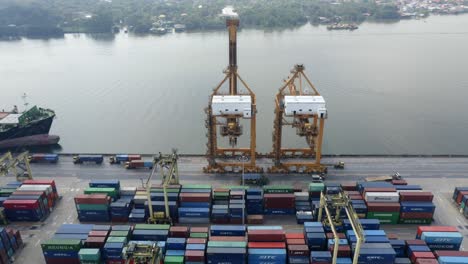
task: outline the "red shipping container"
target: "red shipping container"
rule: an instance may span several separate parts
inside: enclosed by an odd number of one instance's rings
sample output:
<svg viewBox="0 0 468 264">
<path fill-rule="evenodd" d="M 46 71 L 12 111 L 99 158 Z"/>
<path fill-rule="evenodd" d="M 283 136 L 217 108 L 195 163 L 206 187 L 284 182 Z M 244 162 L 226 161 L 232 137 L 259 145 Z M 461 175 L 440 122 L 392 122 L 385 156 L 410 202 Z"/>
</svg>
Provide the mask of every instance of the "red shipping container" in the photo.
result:
<svg viewBox="0 0 468 264">
<path fill-rule="evenodd" d="M 422 234 L 422 232 L 458 232 L 457 228 L 453 226 L 419 226 L 417 229 L 417 235 L 419 238 Z"/>
<path fill-rule="evenodd" d="M 212 241 L 218 241 L 235 242 L 242 242 L 246 241 L 246 238 L 242 236 L 211 236 L 209 240 Z"/>
<path fill-rule="evenodd" d="M 415 240 L 407 240 L 405 241 L 406 245 L 426 245 L 425 241 L 417 239 L 413 239 Z"/>
<path fill-rule="evenodd" d="M 248 215 L 247 218 L 247 223 L 250 224 L 263 224 L 264 218 L 264 216 L 262 215 Z"/>
<path fill-rule="evenodd" d="M 89 232 L 88 236 L 91 237 L 107 237 L 108 233 L 108 231 L 99 231 L 93 230 Z"/>
<path fill-rule="evenodd" d="M 288 255 L 291 256 L 309 256 L 310 254 L 310 253 L 309 249 L 307 245 L 289 245 L 288 248 Z"/>
<path fill-rule="evenodd" d="M 206 244 L 207 240 L 203 238 L 188 238 L 187 240 L 187 244 Z"/>
<path fill-rule="evenodd" d="M 104 194 L 82 194 L 75 196 L 75 198 L 74 199 L 76 204 L 106 204 L 110 203 L 110 197 Z"/>
<path fill-rule="evenodd" d="M 189 235 L 189 227 L 183 226 L 171 226 L 169 232 L 169 236 L 172 237 L 187 238 Z"/>
<path fill-rule="evenodd" d="M 417 212 L 404 212 L 400 213 L 400 218 L 403 219 L 432 219 L 433 215 L 433 213 Z"/>
<path fill-rule="evenodd" d="M 50 185 L 54 188 L 56 188 L 55 180 L 49 179 L 29 179 L 31 180 L 27 180 L 23 181 L 23 185 Z"/>
<path fill-rule="evenodd" d="M 285 240 L 285 234 L 283 230 L 252 230 L 248 232 L 248 241 L 251 242 L 281 242 Z"/>
<path fill-rule="evenodd" d="M 304 245 L 306 244 L 304 239 L 286 239 L 286 244 L 289 245 Z"/>
<path fill-rule="evenodd" d="M 303 239 L 305 238 L 304 233 L 286 233 L 285 236 L 286 239 Z"/>
<path fill-rule="evenodd" d="M 343 190 L 348 191 L 355 191 L 357 188 L 355 183 L 342 183 L 341 186 Z"/>
<path fill-rule="evenodd" d="M 205 260 L 205 252 L 201 250 L 189 250 L 185 251 L 185 261 L 200 262 L 204 262 Z"/>
<path fill-rule="evenodd" d="M 3 249 L 0 249 L 0 260 L 1 260 L 0 262 L 3 264 L 8 264 L 10 263 L 9 258 L 5 250 L 6 249 L 1 248 Z"/>
<path fill-rule="evenodd" d="M 86 247 L 93 248 L 102 248 L 106 242 L 106 237 L 88 237 L 85 242 Z"/>
<path fill-rule="evenodd" d="M 387 233 L 387 238 L 390 240 L 398 240 L 398 235 L 394 233 Z"/>
<path fill-rule="evenodd" d="M 464 195 L 468 195 L 468 191 L 460 191 L 458 194 L 457 199 L 456 197 L 456 202 L 459 206 L 461 203 L 462 199 Z"/>
<path fill-rule="evenodd" d="M 39 201 L 37 200 L 7 200 L 3 202 L 3 207 L 6 209 L 27 210 L 30 210 L 39 208 Z"/>
<path fill-rule="evenodd" d="M 340 245 L 338 248 L 338 257 L 351 257 L 351 250 L 350 246 L 346 245 Z M 332 245 L 329 250 L 333 257 L 334 246 L 335 245 Z"/>
<path fill-rule="evenodd" d="M 367 203 L 368 211 L 371 212 L 399 212 L 400 210 L 400 204 L 398 203 Z"/>
<path fill-rule="evenodd" d="M 106 260 L 106 262 L 104 263 L 109 264 L 125 264 L 125 260 Z"/>
<path fill-rule="evenodd" d="M 286 248 L 286 244 L 283 242 L 249 242 L 248 244 L 248 248 L 266 249 L 271 248 L 281 249 Z"/>
<path fill-rule="evenodd" d="M 468 257 L 468 251 L 463 251 L 441 250 L 437 250 L 433 252 L 436 257 L 445 256 L 464 257 Z"/>
<path fill-rule="evenodd" d="M 190 230 L 191 233 L 209 233 L 209 228 L 207 227 L 191 227 Z"/>
<path fill-rule="evenodd" d="M 363 195 L 349 195 L 349 199 L 352 200 L 363 200 L 365 199 L 361 196 Z"/>
<path fill-rule="evenodd" d="M 179 198 L 180 202 L 210 202 L 211 200 L 211 193 L 180 193 Z"/>
<path fill-rule="evenodd" d="M 425 201 L 429 202 L 433 200 L 433 194 L 430 192 L 400 192 L 400 201 Z"/>
<path fill-rule="evenodd" d="M 215 224 L 228 224 L 230 223 L 230 219 L 226 218 L 218 218 L 214 219 L 211 219 L 211 222 Z"/>
<path fill-rule="evenodd" d="M 435 257 L 433 253 L 431 252 L 412 252 L 411 256 L 410 257 L 411 262 L 414 263 L 416 262 L 416 259 L 423 258 L 430 258 L 434 259 Z"/>
<path fill-rule="evenodd" d="M 346 235 L 343 233 L 337 233 L 338 238 L 341 239 L 346 239 Z M 334 234 L 332 233 L 326 233 L 327 239 L 334 239 Z"/>
<path fill-rule="evenodd" d="M 358 191 L 346 191 L 344 192 L 348 195 L 360 195 L 362 194 Z"/>
<path fill-rule="evenodd" d="M 63 263 L 72 264 L 80 264 L 80 262 L 79 258 L 73 259 L 75 258 L 51 258 L 45 257 L 45 260 L 46 264 L 65 264 Z"/>
<path fill-rule="evenodd" d="M 229 221 L 230 224 L 233 224 L 238 225 L 242 224 L 242 219 L 240 218 L 231 218 Z"/>
<path fill-rule="evenodd" d="M 436 264 L 440 263 L 435 259 L 432 259 L 418 258 L 415 263 L 416 264 Z"/>
<path fill-rule="evenodd" d="M 395 185 L 407 185 L 407 181 L 402 179 L 400 180 L 392 180 L 392 184 Z"/>
</svg>

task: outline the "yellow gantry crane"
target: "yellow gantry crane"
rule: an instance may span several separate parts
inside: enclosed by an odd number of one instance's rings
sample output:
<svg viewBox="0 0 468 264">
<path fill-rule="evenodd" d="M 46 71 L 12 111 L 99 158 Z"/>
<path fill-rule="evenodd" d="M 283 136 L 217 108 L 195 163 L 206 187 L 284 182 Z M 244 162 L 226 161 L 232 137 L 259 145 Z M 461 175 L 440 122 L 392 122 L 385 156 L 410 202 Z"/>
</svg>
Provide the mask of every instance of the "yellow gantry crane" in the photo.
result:
<svg viewBox="0 0 468 264">
<path fill-rule="evenodd" d="M 290 77 L 285 81 L 284 85 L 280 88 L 275 100 L 275 113 L 273 137 L 273 150 L 270 155 L 273 159 L 274 164 L 269 170 L 270 173 L 287 173 L 291 172 L 306 173 L 327 173 L 327 167 L 321 163 L 322 145 L 324 131 L 325 119 L 327 119 L 327 111 L 325 101 L 304 72 L 305 69 L 303 65 L 295 65 Z M 296 135 L 306 138 L 307 148 L 283 148 L 283 143 L 282 139 L 284 126 L 290 126 L 296 129 Z"/>
<path fill-rule="evenodd" d="M 207 173 L 239 172 L 243 164 L 245 172 L 260 172 L 263 170 L 256 165 L 256 97 L 254 93 L 238 74 L 237 69 L 237 29 L 239 25 L 239 16 L 231 9 L 228 13 L 222 12 L 226 18 L 226 23 L 229 35 L 229 67 L 224 71 L 225 77 L 213 91 L 210 97 L 210 103 L 206 110 L 207 116 L 206 122 L 208 142 L 207 145 L 207 154 L 208 166 L 203 169 Z M 250 146 L 246 148 L 237 147 L 239 137 L 243 136 L 243 128 L 241 124 L 241 120 L 250 120 Z M 218 126 L 220 136 L 228 138 L 230 147 L 224 148 L 219 146 L 218 137 Z M 247 92 L 242 93 L 238 91 L 238 79 L 245 88 Z M 226 82 L 229 86 L 228 92 L 221 92 L 221 89 Z M 248 158 L 248 162 L 240 161 L 240 157 Z"/>
<path fill-rule="evenodd" d="M 20 153 L 19 155 L 15 156 L 12 155 L 10 151 L 0 156 L 0 176 L 6 176 L 12 171 L 18 181 L 23 181 L 27 179 L 32 179 L 32 174 L 29 161 L 29 153 L 27 152 Z"/>
<path fill-rule="evenodd" d="M 161 250 L 156 243 L 148 241 L 132 241 L 124 248 L 124 255 L 126 260 L 125 264 L 159 264 L 161 260 L 162 256 Z"/>
<path fill-rule="evenodd" d="M 345 211 L 350 222 L 357 239 L 357 241 L 353 257 L 353 264 L 357 264 L 362 243 L 365 243 L 364 231 L 360 223 L 359 217 L 352 206 L 351 201 L 347 195 L 342 191 L 337 194 L 329 194 L 325 195 L 321 193 L 319 210 L 318 215 L 318 221 L 321 221 L 325 211 L 326 217 L 323 221 L 324 225 L 330 226 L 334 237 L 334 248 L 332 260 L 332 264 L 336 264 L 338 256 L 339 242 L 339 238 L 336 230 L 336 226 L 343 226 L 343 219 L 339 218 L 343 209 Z"/>
<path fill-rule="evenodd" d="M 172 220 L 170 216 L 169 202 L 167 192 L 168 187 L 171 185 L 179 185 L 179 177 L 177 161 L 178 159 L 177 151 L 174 149 L 171 154 L 167 155 L 160 154 L 154 157 L 154 163 L 152 171 L 145 184 L 147 195 L 148 205 L 150 214 L 148 220 L 149 223 L 153 224 L 157 223 L 160 224 L 164 223 L 172 225 Z M 164 196 L 164 201 L 165 211 L 163 212 L 154 213 L 152 206 L 151 195 L 151 181 L 152 177 L 156 174 L 158 169 L 161 175 L 161 186 L 163 190 Z"/>
</svg>

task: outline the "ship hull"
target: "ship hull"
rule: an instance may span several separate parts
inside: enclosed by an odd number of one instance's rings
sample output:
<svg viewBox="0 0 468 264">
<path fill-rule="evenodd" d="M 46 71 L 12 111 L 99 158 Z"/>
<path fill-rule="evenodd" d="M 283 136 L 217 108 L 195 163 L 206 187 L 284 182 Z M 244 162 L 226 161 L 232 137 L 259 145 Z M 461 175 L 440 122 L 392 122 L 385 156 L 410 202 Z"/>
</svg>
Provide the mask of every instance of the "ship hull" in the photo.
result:
<svg viewBox="0 0 468 264">
<path fill-rule="evenodd" d="M 40 146 L 53 145 L 58 144 L 59 140 L 60 142 L 60 137 L 55 135 L 41 134 L 42 135 L 37 135 L 8 139 L 0 141 L 0 149 L 3 148 L 21 147 L 28 146 Z"/>
<path fill-rule="evenodd" d="M 2 132 L 0 132 L 0 142 L 3 142 L 5 140 L 9 140 L 37 135 L 48 135 L 55 115 L 51 115 L 51 116 L 25 126 L 18 126 Z"/>
</svg>

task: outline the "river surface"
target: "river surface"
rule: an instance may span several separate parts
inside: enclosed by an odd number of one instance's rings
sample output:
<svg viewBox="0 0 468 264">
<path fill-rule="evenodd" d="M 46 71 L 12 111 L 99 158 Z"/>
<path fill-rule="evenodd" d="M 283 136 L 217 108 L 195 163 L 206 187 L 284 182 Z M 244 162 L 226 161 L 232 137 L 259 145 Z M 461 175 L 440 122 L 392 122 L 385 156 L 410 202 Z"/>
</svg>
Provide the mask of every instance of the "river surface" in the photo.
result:
<svg viewBox="0 0 468 264">
<path fill-rule="evenodd" d="M 324 153 L 333 154 L 468 154 L 468 15 L 460 16 L 435 16 L 422 20 L 411 20 L 390 24 L 365 23 L 354 32 L 340 31 L 329 32 L 325 28 L 308 25 L 295 29 L 278 31 L 243 30 L 238 33 L 238 55 L 239 73 L 257 95 L 258 111 L 258 151 L 263 153 L 271 151 L 274 97 L 283 80 L 296 63 L 304 63 L 309 77 L 327 101 L 329 116 L 325 128 Z M 204 154 L 206 141 L 203 110 L 207 105 L 210 92 L 224 77 L 222 71 L 227 64 L 227 35 L 225 31 L 186 33 L 142 37 L 120 34 L 114 37 L 100 37 L 85 35 L 66 35 L 63 39 L 6 41 L 0 42 L 0 108 L 8 109 L 15 104 L 22 105 L 21 95 L 27 92 L 29 103 L 54 109 L 58 115 L 50 132 L 61 136 L 62 153 L 145 153 L 168 152 L 173 146 L 183 153 Z M 290 146 L 300 146 L 306 144 L 303 139 L 295 137 L 293 129 L 288 129 L 284 141 Z"/>
</svg>

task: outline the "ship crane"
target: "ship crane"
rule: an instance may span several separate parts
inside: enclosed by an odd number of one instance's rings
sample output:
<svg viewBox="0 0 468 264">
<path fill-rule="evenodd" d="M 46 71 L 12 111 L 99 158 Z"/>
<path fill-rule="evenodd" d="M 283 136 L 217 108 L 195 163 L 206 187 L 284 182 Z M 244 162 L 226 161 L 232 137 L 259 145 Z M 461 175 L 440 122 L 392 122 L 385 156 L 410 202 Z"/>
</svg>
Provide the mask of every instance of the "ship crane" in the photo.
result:
<svg viewBox="0 0 468 264">
<path fill-rule="evenodd" d="M 325 165 L 321 164 L 321 154 L 325 120 L 327 117 L 327 111 L 324 98 L 320 95 L 316 88 L 305 74 L 303 65 L 295 65 L 294 69 L 291 71 L 291 75 L 280 89 L 276 96 L 275 103 L 275 114 L 273 134 L 273 150 L 271 154 L 274 164 L 268 171 L 272 173 L 287 173 L 291 172 L 304 173 L 326 173 L 327 169 Z M 289 126 L 295 129 L 297 136 L 305 138 L 307 148 L 283 148 L 282 134 L 284 126 Z"/>
<path fill-rule="evenodd" d="M 204 168 L 204 172 L 209 173 L 239 172 L 243 164 L 245 172 L 260 172 L 263 170 L 256 165 L 256 98 L 254 93 L 250 88 L 238 74 L 237 57 L 237 29 L 239 25 L 239 16 L 233 11 L 232 7 L 228 7 L 223 10 L 223 14 L 226 18 L 226 25 L 228 29 L 229 37 L 229 65 L 225 71 L 225 77 L 216 87 L 211 94 L 209 106 L 205 109 L 207 116 L 206 123 L 208 140 L 207 147 L 207 154 L 208 166 Z M 238 140 L 244 133 L 241 120 L 250 121 L 250 136 L 249 147 L 238 147 Z M 229 147 L 221 147 L 218 141 L 218 137 L 227 139 Z M 245 92 L 238 91 L 238 81 L 245 88 Z M 222 91 L 227 82 L 229 89 L 228 91 Z M 249 162 L 239 160 L 242 157 Z"/>
</svg>

